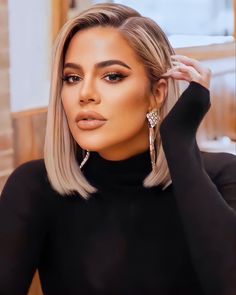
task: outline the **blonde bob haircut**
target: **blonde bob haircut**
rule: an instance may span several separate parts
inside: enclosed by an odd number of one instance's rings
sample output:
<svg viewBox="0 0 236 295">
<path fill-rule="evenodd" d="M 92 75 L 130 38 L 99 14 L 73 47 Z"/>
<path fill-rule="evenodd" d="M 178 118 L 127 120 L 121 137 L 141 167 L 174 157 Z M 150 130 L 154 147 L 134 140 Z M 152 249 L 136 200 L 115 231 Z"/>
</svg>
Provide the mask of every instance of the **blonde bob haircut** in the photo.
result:
<svg viewBox="0 0 236 295">
<path fill-rule="evenodd" d="M 62 82 L 62 77 L 65 54 L 71 39 L 78 31 L 87 28 L 98 26 L 106 27 L 107 26 L 116 28 L 128 42 L 143 63 L 150 81 L 150 85 L 153 85 L 168 68 L 171 68 L 171 56 L 174 52 L 166 36 L 159 26 L 152 20 L 139 14 L 136 10 L 120 4 L 105 3 L 101 4 L 95 4 L 72 19 L 66 22 L 59 33 L 55 42 L 53 54 L 50 95 L 50 99 L 48 109 L 46 133 L 44 151 L 44 159 L 47 172 L 48 178 L 52 186 L 59 194 L 64 195 L 78 194 L 84 198 L 88 198 L 90 194 L 96 192 L 96 188 L 92 186 L 84 176 L 79 166 L 78 154 L 82 157 L 82 150 L 72 136 L 68 126 L 67 119 L 62 104 L 61 96 Z M 157 154 L 156 161 L 157 171 L 153 171 L 144 179 L 143 186 L 148 187 L 160 185 L 164 188 L 170 184 L 171 180 L 167 163 L 162 146 L 158 126 L 157 129 L 156 146 Z M 179 96 L 179 90 L 178 83 L 170 78 L 168 82 L 167 96 L 160 110 L 161 121 L 166 116 L 175 103 Z"/>
</svg>

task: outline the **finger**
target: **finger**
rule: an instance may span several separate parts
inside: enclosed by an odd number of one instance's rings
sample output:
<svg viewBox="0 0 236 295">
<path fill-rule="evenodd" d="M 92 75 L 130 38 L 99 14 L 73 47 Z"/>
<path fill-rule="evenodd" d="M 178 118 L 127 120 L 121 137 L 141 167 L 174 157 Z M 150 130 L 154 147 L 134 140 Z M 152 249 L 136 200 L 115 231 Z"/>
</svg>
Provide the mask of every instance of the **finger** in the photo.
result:
<svg viewBox="0 0 236 295">
<path fill-rule="evenodd" d="M 185 80 L 189 82 L 194 81 L 209 89 L 210 85 L 210 81 L 211 73 L 209 69 L 209 73 L 206 69 L 204 73 L 200 73 L 195 67 L 190 65 L 186 65 L 186 63 L 181 62 L 180 59 L 183 60 L 180 58 L 178 62 L 177 59 L 172 58 L 172 68 L 167 71 L 162 77 L 164 78 L 168 78 L 170 77 L 178 80 L 181 79 Z M 186 57 L 180 56 L 184 58 Z"/>
<path fill-rule="evenodd" d="M 166 73 L 165 73 L 163 78 L 172 78 L 178 80 L 183 80 L 189 82 L 189 83 L 193 81 L 198 83 L 205 87 L 205 88 L 209 89 L 209 81 L 207 80 L 202 79 L 201 75 L 197 76 L 195 74 L 193 75 L 192 76 L 190 71 L 186 71 L 183 69 L 179 70 L 175 69 L 171 69 L 173 70 L 170 70 Z"/>
<path fill-rule="evenodd" d="M 190 77 L 188 76 L 190 75 L 187 75 L 181 72 L 175 71 L 176 72 L 172 72 L 169 76 L 169 78 L 172 78 L 178 80 L 183 80 L 189 82 L 191 82 L 192 81 Z"/>
<path fill-rule="evenodd" d="M 188 66 L 181 62 L 179 62 L 173 61 L 172 64 L 173 65 L 172 69 L 174 70 L 178 70 L 186 72 L 188 72 L 188 71 L 192 73 L 192 75 L 200 76 L 198 75 L 200 75 L 198 71 L 192 66 Z"/>
<path fill-rule="evenodd" d="M 181 71 L 177 69 L 171 68 L 173 69 L 169 69 L 166 73 L 161 76 L 165 78 L 170 78 L 170 77 L 175 79 L 176 78 L 181 79 L 181 76 L 184 80 L 191 81 L 191 77 L 190 76 L 187 72 Z"/>
<path fill-rule="evenodd" d="M 172 64 L 174 68 L 179 67 L 179 70 L 184 71 L 189 67 L 190 73 L 192 77 L 192 80 L 197 82 L 204 86 L 204 87 L 208 88 L 210 87 L 211 71 L 209 68 L 203 67 L 202 68 L 201 63 L 193 59 L 191 59 L 185 56 L 175 55 L 172 59 Z M 202 70 L 201 71 L 197 70 L 196 65 L 196 64 L 199 64 Z M 190 62 L 186 62 L 184 63 L 179 60 L 187 60 L 187 58 Z M 195 65 L 196 66 L 186 65 L 192 63 L 192 60 Z M 185 67 L 183 66 L 180 65 L 185 65 Z M 178 62 L 177 60 L 178 58 Z"/>
<path fill-rule="evenodd" d="M 187 66 L 183 64 L 179 65 L 178 65 L 175 70 L 176 70 L 189 76 L 190 79 L 195 81 L 200 82 L 202 79 L 201 75 L 198 71 L 197 72 L 195 68 L 191 66 Z"/>
<path fill-rule="evenodd" d="M 181 62 L 185 64 L 193 67 L 202 75 L 204 79 L 210 79 L 211 75 L 211 70 L 208 68 L 202 65 L 202 63 L 195 59 L 187 57 L 188 56 L 180 55 L 172 55 L 171 58 L 174 61 L 172 62 L 176 61 Z"/>
<path fill-rule="evenodd" d="M 185 65 L 194 67 L 200 74 L 205 74 L 206 70 L 199 61 L 196 60 L 188 57 L 187 56 L 179 55 L 172 55 L 171 58 L 173 61 L 176 61 L 184 63 Z"/>
<path fill-rule="evenodd" d="M 173 73 L 178 72 L 182 73 L 186 77 L 188 77 L 188 81 L 193 81 L 200 82 L 202 79 L 201 75 L 196 70 L 196 69 L 191 66 L 187 66 L 184 64 L 179 62 L 175 62 L 173 63 L 174 67 L 173 68 L 169 70 L 169 74 L 173 76 Z"/>
</svg>

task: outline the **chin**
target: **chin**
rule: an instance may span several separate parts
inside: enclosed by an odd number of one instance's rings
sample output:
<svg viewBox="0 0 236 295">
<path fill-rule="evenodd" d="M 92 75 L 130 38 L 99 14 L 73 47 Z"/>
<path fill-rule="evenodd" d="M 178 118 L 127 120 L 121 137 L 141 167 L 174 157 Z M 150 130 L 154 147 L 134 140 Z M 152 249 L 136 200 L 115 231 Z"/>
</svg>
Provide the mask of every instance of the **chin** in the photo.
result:
<svg viewBox="0 0 236 295">
<path fill-rule="evenodd" d="M 78 144 L 83 150 L 87 150 L 93 152 L 99 152 L 99 151 L 104 149 L 105 147 L 105 150 L 108 146 L 107 143 L 103 142 L 104 143 L 99 143 L 98 141 L 94 140 L 90 140 L 88 141 L 84 140 L 82 141 L 80 140 L 75 142 L 79 143 Z"/>
<path fill-rule="evenodd" d="M 108 148 L 113 145 L 116 140 L 112 140 L 111 135 L 110 135 L 106 133 L 100 133 L 90 132 L 86 134 L 80 134 L 79 136 L 77 133 L 75 137 L 74 135 L 74 138 L 78 145 L 84 150 L 98 152 L 101 150 L 107 149 Z M 110 138 L 109 142 L 108 139 L 108 138 Z"/>
</svg>

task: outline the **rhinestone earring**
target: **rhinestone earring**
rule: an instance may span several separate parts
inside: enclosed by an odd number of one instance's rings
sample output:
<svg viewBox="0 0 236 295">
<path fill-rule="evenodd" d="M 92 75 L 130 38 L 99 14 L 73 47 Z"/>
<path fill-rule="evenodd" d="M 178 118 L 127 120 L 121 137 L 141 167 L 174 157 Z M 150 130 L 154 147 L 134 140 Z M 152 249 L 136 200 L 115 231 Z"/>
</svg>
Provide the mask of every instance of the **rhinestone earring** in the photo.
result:
<svg viewBox="0 0 236 295">
<path fill-rule="evenodd" d="M 155 146 L 156 132 L 155 128 L 158 122 L 160 122 L 160 119 L 159 110 L 155 109 L 151 111 L 146 115 L 148 121 L 149 133 L 149 143 L 150 155 L 152 167 L 153 170 L 157 169 L 156 168 L 156 150 Z"/>
<path fill-rule="evenodd" d="M 87 150 L 86 149 L 86 155 L 84 149 L 83 152 L 84 155 L 85 153 L 84 157 L 83 160 L 80 165 L 80 169 L 82 169 L 82 168 L 85 164 L 89 158 L 90 154 L 91 153 Z"/>
</svg>

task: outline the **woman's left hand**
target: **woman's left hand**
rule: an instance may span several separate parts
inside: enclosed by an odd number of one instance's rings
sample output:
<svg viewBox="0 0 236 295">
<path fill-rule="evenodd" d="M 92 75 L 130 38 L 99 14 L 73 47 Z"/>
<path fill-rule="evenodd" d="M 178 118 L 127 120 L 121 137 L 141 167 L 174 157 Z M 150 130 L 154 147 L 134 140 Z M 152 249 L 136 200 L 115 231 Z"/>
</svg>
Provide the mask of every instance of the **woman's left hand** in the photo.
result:
<svg viewBox="0 0 236 295">
<path fill-rule="evenodd" d="M 171 58 L 173 67 L 166 72 L 162 77 L 172 77 L 173 79 L 180 80 L 184 80 L 189 82 L 194 81 L 200 84 L 206 88 L 209 89 L 210 85 L 211 74 L 211 70 L 210 69 L 205 67 L 198 61 L 194 59 L 181 55 L 172 55 Z"/>
</svg>

